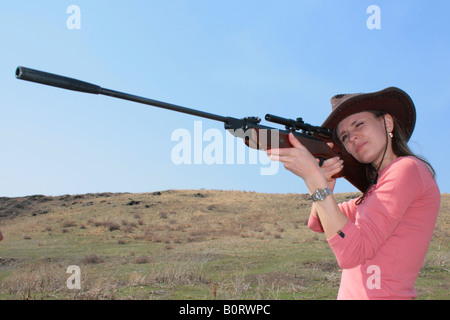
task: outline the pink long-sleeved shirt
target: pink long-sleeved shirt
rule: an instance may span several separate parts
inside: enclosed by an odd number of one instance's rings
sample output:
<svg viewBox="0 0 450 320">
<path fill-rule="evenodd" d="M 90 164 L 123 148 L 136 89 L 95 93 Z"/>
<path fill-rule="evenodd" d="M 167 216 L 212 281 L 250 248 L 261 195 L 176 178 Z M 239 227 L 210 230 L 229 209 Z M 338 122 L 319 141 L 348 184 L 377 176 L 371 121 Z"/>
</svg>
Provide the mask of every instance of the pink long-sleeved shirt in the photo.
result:
<svg viewBox="0 0 450 320">
<path fill-rule="evenodd" d="M 415 299 L 417 295 L 414 285 L 427 253 L 438 214 L 440 205 L 440 192 L 436 182 L 425 163 L 413 157 L 399 157 L 380 172 L 378 182 L 369 192 L 364 201 L 357 207 L 354 199 L 339 205 L 340 209 L 349 219 L 341 231 L 345 234 L 344 238 L 338 235 L 332 236 L 328 241 L 343 271 L 338 295 L 338 299 Z M 308 225 L 311 230 L 318 232 L 324 232 L 320 220 L 311 214 Z"/>
</svg>

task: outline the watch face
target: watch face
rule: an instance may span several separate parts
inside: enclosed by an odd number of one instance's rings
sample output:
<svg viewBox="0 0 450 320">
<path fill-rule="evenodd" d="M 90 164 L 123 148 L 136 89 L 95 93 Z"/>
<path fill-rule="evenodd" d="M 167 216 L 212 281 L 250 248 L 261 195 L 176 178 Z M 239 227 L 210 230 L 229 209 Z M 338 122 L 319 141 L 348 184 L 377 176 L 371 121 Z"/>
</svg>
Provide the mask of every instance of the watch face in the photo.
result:
<svg viewBox="0 0 450 320">
<path fill-rule="evenodd" d="M 325 190 L 317 190 L 317 197 L 320 201 L 324 199 L 326 195 Z"/>
</svg>

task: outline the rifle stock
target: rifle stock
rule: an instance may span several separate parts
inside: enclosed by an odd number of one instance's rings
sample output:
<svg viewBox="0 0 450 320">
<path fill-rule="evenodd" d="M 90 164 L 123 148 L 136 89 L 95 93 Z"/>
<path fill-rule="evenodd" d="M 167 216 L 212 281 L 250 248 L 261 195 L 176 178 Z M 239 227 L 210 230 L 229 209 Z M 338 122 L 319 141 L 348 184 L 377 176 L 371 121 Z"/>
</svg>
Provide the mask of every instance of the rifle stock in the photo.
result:
<svg viewBox="0 0 450 320">
<path fill-rule="evenodd" d="M 222 122 L 225 124 L 225 128 L 237 137 L 243 138 L 247 146 L 260 150 L 267 150 L 271 148 L 292 148 L 288 136 L 290 132 L 309 150 L 311 154 L 322 161 L 334 157 L 339 156 L 344 162 L 344 170 L 334 177 L 343 177 L 362 192 L 366 190 L 369 184 L 366 174 L 366 165 L 360 163 L 344 150 L 337 145 L 332 149 L 326 144 L 332 140 L 326 128 L 315 127 L 304 123 L 300 118 L 296 120 L 289 120 L 271 115 L 266 115 L 266 120 L 286 125 L 286 130 L 281 130 L 271 127 L 259 125 L 261 119 L 254 117 L 240 119 L 222 116 L 159 101 L 104 88 L 94 84 L 63 76 L 19 66 L 16 70 L 15 75 L 17 79 L 24 80 L 69 90 L 112 97 L 188 114 Z M 295 130 L 302 130 L 301 134 Z M 273 136 L 277 141 L 272 141 Z"/>
<path fill-rule="evenodd" d="M 331 142 L 331 140 L 322 140 L 312 136 L 304 135 L 293 132 L 294 136 L 298 139 L 303 146 L 305 146 L 312 155 L 320 160 L 320 164 L 321 166 L 324 160 L 339 156 L 344 162 L 344 170 L 332 177 L 337 178 L 343 177 L 351 183 L 361 191 L 364 192 L 369 185 L 366 176 L 366 165 L 359 162 L 347 152 L 338 146 L 335 146 L 333 149 L 328 146 L 327 142 Z M 274 129 L 266 129 L 264 131 L 259 128 L 253 128 L 253 132 L 245 135 L 249 137 L 247 140 L 244 136 L 245 143 L 248 147 L 264 151 L 274 148 L 291 148 L 293 147 L 289 140 L 289 131 Z M 271 141 L 274 137 L 277 138 L 275 142 Z M 272 133 L 275 130 L 276 134 Z"/>
</svg>

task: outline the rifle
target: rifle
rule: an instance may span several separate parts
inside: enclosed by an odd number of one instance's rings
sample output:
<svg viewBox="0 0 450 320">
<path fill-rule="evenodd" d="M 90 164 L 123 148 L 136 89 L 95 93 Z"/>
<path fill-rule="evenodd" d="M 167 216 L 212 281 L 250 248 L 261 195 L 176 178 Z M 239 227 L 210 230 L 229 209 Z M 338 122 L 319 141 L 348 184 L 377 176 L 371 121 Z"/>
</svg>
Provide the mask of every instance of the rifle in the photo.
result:
<svg viewBox="0 0 450 320">
<path fill-rule="evenodd" d="M 181 106 L 100 87 L 97 85 L 76 79 L 19 66 L 15 73 L 17 79 L 24 80 L 65 89 L 87 93 L 108 96 L 192 115 L 217 121 L 223 122 L 226 130 L 235 136 L 243 139 L 248 147 L 263 151 L 273 148 L 292 148 L 288 136 L 290 132 L 310 151 L 312 155 L 319 159 L 322 166 L 324 160 L 338 156 L 344 161 L 345 165 L 343 170 L 334 177 L 343 177 L 358 189 L 363 192 L 368 188 L 369 182 L 366 176 L 366 165 L 359 162 L 343 149 L 337 142 L 332 149 L 326 143 L 333 142 L 332 134 L 328 128 L 314 126 L 304 122 L 302 118 L 292 119 L 287 119 L 269 114 L 265 115 L 265 120 L 274 123 L 285 125 L 285 131 L 260 124 L 261 119 L 257 117 L 246 117 L 242 119 L 222 116 Z"/>
</svg>

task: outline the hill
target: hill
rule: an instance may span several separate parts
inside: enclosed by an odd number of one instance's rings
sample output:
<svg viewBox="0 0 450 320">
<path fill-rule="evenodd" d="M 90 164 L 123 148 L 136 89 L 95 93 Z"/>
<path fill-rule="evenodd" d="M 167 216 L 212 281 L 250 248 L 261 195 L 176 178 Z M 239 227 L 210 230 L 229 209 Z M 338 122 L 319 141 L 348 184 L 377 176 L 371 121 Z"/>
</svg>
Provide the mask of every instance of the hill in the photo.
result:
<svg viewBox="0 0 450 320">
<path fill-rule="evenodd" d="M 18 198 L 0 198 L 0 227 L 6 238 L 0 244 L 0 299 L 335 299 L 340 279 L 340 270 L 323 235 L 313 233 L 306 226 L 310 208 L 309 196 L 300 194 L 264 194 L 249 192 L 205 190 L 170 190 L 161 192 L 137 194 L 121 193 L 105 193 L 51 197 L 40 195 Z M 448 299 L 449 287 L 449 194 L 442 195 L 441 212 L 428 255 L 416 286 L 420 299 Z M 67 281 L 71 275 L 68 266 L 78 265 L 81 277 L 81 290 L 67 289 Z M 338 194 L 339 201 L 358 196 L 358 194 Z"/>
</svg>

